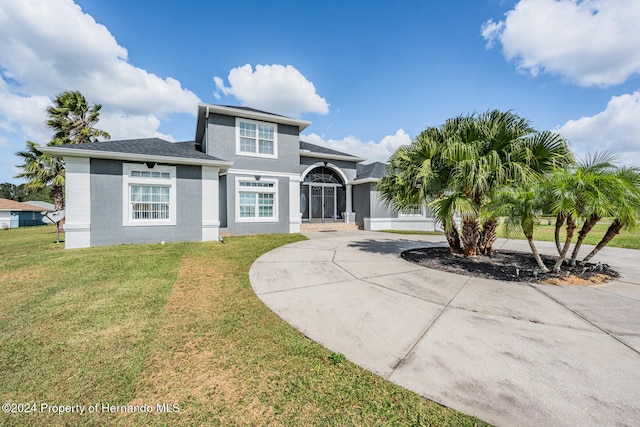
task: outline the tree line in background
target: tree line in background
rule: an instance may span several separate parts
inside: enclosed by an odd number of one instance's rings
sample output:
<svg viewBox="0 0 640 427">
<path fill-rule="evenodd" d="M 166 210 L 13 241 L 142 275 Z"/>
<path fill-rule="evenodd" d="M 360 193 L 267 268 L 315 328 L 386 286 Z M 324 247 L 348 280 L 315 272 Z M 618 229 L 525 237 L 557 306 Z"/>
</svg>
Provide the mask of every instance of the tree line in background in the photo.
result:
<svg viewBox="0 0 640 427">
<path fill-rule="evenodd" d="M 504 220 L 508 231 L 518 230 L 524 234 L 541 271 L 549 271 L 541 260 L 534 242 L 534 222 L 537 215 L 554 215 L 558 258 L 552 270 L 559 271 L 564 262 L 577 263 L 579 250 L 585 237 L 599 220 L 605 217 L 613 218 L 613 222 L 596 248 L 581 261 L 586 262 L 617 235 L 623 227 L 637 227 L 640 217 L 640 170 L 635 167 L 619 167 L 614 164 L 615 156 L 609 153 L 597 153 L 582 161 L 576 161 L 567 141 L 557 133 L 535 130 L 528 121 L 511 112 L 494 110 L 481 114 L 475 114 L 448 119 L 442 126 L 426 128 L 410 145 L 400 147 L 391 157 L 385 175 L 376 186 L 385 205 L 401 210 L 417 205 L 427 205 L 442 225 L 452 254 L 462 254 L 467 256 L 490 255 L 500 218 Z M 571 256 L 566 260 L 578 224 L 582 223 Z M 566 238 L 562 243 L 559 236 L 563 226 L 566 230 Z"/>
<path fill-rule="evenodd" d="M 3 198 L 23 202 L 30 200 L 44 201 L 52 203 L 51 190 L 47 187 L 37 190 L 27 190 L 27 184 L 0 183 L 0 198 Z"/>
<path fill-rule="evenodd" d="M 47 143 L 47 146 L 69 144 L 78 144 L 97 141 L 101 137 L 109 140 L 110 136 L 107 132 L 94 127 L 99 120 L 101 105 L 90 106 L 82 94 L 78 91 L 67 91 L 57 95 L 52 105 L 47 108 L 47 126 L 53 133 L 52 139 Z M 49 200 L 53 201 L 56 211 L 64 208 L 65 169 L 63 160 L 40 152 L 37 148 L 41 146 L 33 141 L 26 141 L 26 150 L 16 153 L 24 162 L 17 166 L 23 171 L 15 177 L 26 179 L 26 184 L 21 184 L 30 199 L 34 193 L 49 191 L 50 195 Z M 7 187 L 7 191 L 16 191 L 16 189 Z M 26 197 L 15 192 L 20 197 Z"/>
</svg>

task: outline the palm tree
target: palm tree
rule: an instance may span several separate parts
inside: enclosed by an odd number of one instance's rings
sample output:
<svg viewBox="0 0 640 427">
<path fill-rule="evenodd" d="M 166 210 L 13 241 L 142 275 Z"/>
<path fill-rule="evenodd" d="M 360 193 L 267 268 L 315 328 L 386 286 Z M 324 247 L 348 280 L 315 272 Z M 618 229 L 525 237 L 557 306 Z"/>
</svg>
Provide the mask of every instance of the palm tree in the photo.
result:
<svg viewBox="0 0 640 427">
<path fill-rule="evenodd" d="M 23 159 L 23 164 L 18 166 L 23 170 L 16 178 L 23 178 L 28 180 L 26 187 L 30 191 L 35 191 L 50 187 L 51 189 L 51 194 L 56 211 L 64 208 L 64 188 L 65 180 L 64 165 L 61 159 L 42 153 L 38 150 L 39 144 L 31 141 L 26 141 L 27 150 L 15 154 Z"/>
<path fill-rule="evenodd" d="M 377 187 L 381 194 L 383 203 L 388 207 L 392 206 L 399 211 L 414 205 L 424 203 L 432 197 L 442 201 L 443 209 L 438 205 L 431 205 L 440 221 L 447 239 L 451 253 L 462 253 L 462 247 L 457 225 L 453 213 L 461 210 L 463 205 L 452 194 L 448 194 L 451 168 L 440 161 L 438 150 L 443 143 L 442 134 L 438 128 L 431 127 L 423 131 L 411 145 L 399 147 L 390 159 L 387 168 L 387 174 L 378 182 Z"/>
<path fill-rule="evenodd" d="M 90 107 L 80 91 L 61 92 L 57 95 L 53 105 L 47 108 L 47 125 L 54 133 L 53 137 L 46 145 L 76 144 L 97 141 L 100 136 L 108 140 L 111 136 L 105 131 L 94 128 L 99 119 L 100 104 Z M 15 154 L 23 159 L 23 164 L 18 166 L 23 171 L 15 177 L 27 179 L 27 188 L 32 191 L 50 187 L 56 211 L 63 209 L 64 201 L 65 167 L 62 160 L 43 153 L 38 150 L 39 144 L 31 141 L 26 142 L 27 149 Z"/>
<path fill-rule="evenodd" d="M 456 233 L 453 219 L 457 213 L 462 216 L 461 250 L 465 255 L 490 254 L 495 237 L 495 232 L 498 222 L 496 218 L 484 212 L 483 207 L 498 188 L 507 185 L 532 182 L 554 168 L 564 165 L 573 160 L 567 143 L 560 135 L 549 132 L 536 132 L 528 121 L 511 112 L 494 110 L 483 114 L 456 117 L 448 120 L 439 127 L 430 127 L 423 131 L 410 146 L 402 147 L 391 157 L 387 175 L 380 180 L 378 187 L 382 200 L 388 205 L 401 209 L 418 200 L 429 205 L 433 210 L 436 217 L 444 226 L 452 252 L 458 252 L 459 248 L 452 246 Z"/>
<path fill-rule="evenodd" d="M 54 133 L 52 141 L 60 141 L 54 145 L 65 144 L 78 144 L 98 141 L 99 136 L 110 140 L 110 135 L 105 131 L 94 128 L 99 119 L 101 105 L 94 105 L 90 107 L 82 94 L 78 91 L 67 91 L 57 95 L 53 105 L 47 108 L 47 114 L 48 116 L 47 125 Z"/>
<path fill-rule="evenodd" d="M 620 179 L 617 169 L 613 163 L 618 158 L 614 154 L 605 152 L 600 153 L 596 152 L 593 156 L 589 156 L 583 161 L 579 163 L 575 171 L 576 192 L 578 193 L 578 204 L 577 209 L 584 222 L 579 232 L 571 257 L 571 265 L 575 265 L 582 243 L 588 234 L 602 217 L 609 216 L 614 214 L 615 205 L 621 202 L 621 195 L 624 199 L 624 184 Z"/>
<path fill-rule="evenodd" d="M 624 204 L 625 193 L 623 190 L 624 186 L 620 179 L 618 169 L 613 163 L 617 156 L 610 153 L 604 152 L 589 156 L 572 167 L 557 171 L 546 181 L 544 193 L 550 200 L 550 213 L 556 214 L 556 225 L 555 238 L 559 256 L 554 266 L 554 271 L 559 271 L 567 255 L 577 228 L 576 221 L 582 220 L 583 224 L 578 233 L 578 237 L 572 253 L 570 263 L 576 265 L 579 251 L 587 235 L 602 217 L 614 215 L 616 207 L 620 203 Z M 564 245 L 560 244 L 560 230 L 566 221 L 566 237 Z"/>
<path fill-rule="evenodd" d="M 570 248 L 576 228 L 577 228 L 576 222 L 583 211 L 582 207 L 581 198 L 583 197 L 579 180 L 576 180 L 575 167 L 556 170 L 553 174 L 548 176 L 546 180 L 542 182 L 542 193 L 546 200 L 546 205 L 549 206 L 546 213 L 550 213 L 556 216 L 555 232 L 554 234 L 556 247 L 558 252 L 558 257 L 553 269 L 555 272 L 559 271 Z M 563 225 L 566 225 L 566 234 L 564 244 L 560 240 L 560 232 Z"/>
<path fill-rule="evenodd" d="M 494 215 L 505 218 L 505 230 L 508 236 L 513 236 L 518 228 L 526 237 L 535 260 L 541 272 L 548 272 L 549 270 L 543 262 L 533 239 L 535 219 L 535 215 L 541 213 L 544 202 L 541 197 L 540 187 L 536 186 L 531 187 L 511 187 L 503 188 L 490 203 L 488 207 Z"/>
<path fill-rule="evenodd" d="M 615 237 L 624 228 L 636 228 L 640 223 L 640 169 L 633 167 L 619 169 L 617 176 L 619 177 L 620 189 L 615 200 L 613 202 L 614 220 L 599 243 L 595 247 L 581 262 L 586 263 Z"/>
</svg>

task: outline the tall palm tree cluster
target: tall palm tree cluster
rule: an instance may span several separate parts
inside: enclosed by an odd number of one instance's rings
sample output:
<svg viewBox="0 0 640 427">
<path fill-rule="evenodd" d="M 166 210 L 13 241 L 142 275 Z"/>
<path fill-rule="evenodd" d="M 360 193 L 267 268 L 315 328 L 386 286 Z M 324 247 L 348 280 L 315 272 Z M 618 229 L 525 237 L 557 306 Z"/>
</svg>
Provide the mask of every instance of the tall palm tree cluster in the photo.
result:
<svg viewBox="0 0 640 427">
<path fill-rule="evenodd" d="M 535 219 L 541 215 L 553 215 L 556 219 L 556 245 L 558 249 L 558 261 L 553 269 L 558 271 L 566 258 L 578 223 L 583 222 L 569 262 L 575 265 L 582 242 L 594 225 L 604 217 L 613 217 L 613 222 L 599 245 L 582 262 L 587 261 L 623 228 L 636 226 L 640 215 L 640 174 L 638 168 L 622 168 L 614 165 L 615 156 L 605 153 L 597 154 L 577 163 L 567 141 L 557 133 L 536 131 L 528 121 L 511 112 L 494 111 L 449 119 L 442 126 L 426 128 L 410 145 L 400 147 L 390 159 L 386 176 L 379 181 L 377 188 L 383 202 L 399 211 L 418 204 L 427 205 L 442 225 L 451 253 L 471 256 L 490 255 L 500 219 L 504 221 L 508 231 L 520 230 L 527 239 L 541 271 L 548 271 L 537 251 L 533 238 Z M 560 242 L 561 227 L 566 227 L 566 241 Z"/>
<path fill-rule="evenodd" d="M 47 107 L 47 126 L 53 133 L 53 137 L 46 145 L 78 144 L 97 141 L 101 137 L 109 140 L 110 134 L 94 127 L 99 119 L 101 105 L 94 105 L 90 107 L 83 95 L 77 91 L 67 91 L 57 95 L 52 106 Z M 65 169 L 63 160 L 41 153 L 38 149 L 40 145 L 32 141 L 26 141 L 26 151 L 21 151 L 15 154 L 23 159 L 23 164 L 17 166 L 24 171 L 15 177 L 27 179 L 27 189 L 32 191 L 50 188 L 56 211 L 63 209 L 64 202 Z"/>
</svg>

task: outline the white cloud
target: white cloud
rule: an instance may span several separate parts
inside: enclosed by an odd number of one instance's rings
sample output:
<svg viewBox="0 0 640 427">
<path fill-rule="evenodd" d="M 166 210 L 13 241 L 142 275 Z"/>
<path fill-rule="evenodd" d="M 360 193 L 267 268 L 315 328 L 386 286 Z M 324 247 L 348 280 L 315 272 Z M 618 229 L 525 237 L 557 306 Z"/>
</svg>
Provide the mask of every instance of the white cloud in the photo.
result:
<svg viewBox="0 0 640 427">
<path fill-rule="evenodd" d="M 114 113 L 101 114 L 100 123 L 100 128 L 104 129 L 108 129 L 112 140 L 145 138 L 152 137 L 156 137 L 164 139 L 168 141 L 175 141 L 174 136 L 160 133 L 157 130 L 160 125 L 160 120 L 152 114 L 142 115 L 126 115 L 118 112 Z"/>
<path fill-rule="evenodd" d="M 496 22 L 490 19 L 484 23 L 481 28 L 481 34 L 487 41 L 486 49 L 490 49 L 494 47 L 496 39 L 499 39 L 501 34 L 504 29 L 505 25 L 504 21 Z"/>
<path fill-rule="evenodd" d="M 499 41 L 507 60 L 515 60 L 519 69 L 535 75 L 542 72 L 563 76 L 580 85 L 587 86 L 607 86 L 619 84 L 640 73 L 640 32 L 637 27 L 640 20 L 640 3 L 636 0 L 520 0 L 511 11 L 507 12 L 504 20 L 497 23 L 489 19 L 482 27 L 482 34 L 489 48 Z"/>
<path fill-rule="evenodd" d="M 227 96 L 232 95 L 240 101 L 242 105 L 295 117 L 299 117 L 303 113 L 312 113 L 327 114 L 329 110 L 329 105 L 326 100 L 318 95 L 313 84 L 292 65 L 256 65 L 255 72 L 250 64 L 246 65 L 232 69 L 228 74 L 229 87 L 225 86 L 223 79 L 217 76 L 213 78 L 218 91 L 213 94 L 219 99 L 221 93 Z"/>
<path fill-rule="evenodd" d="M 0 106 L 0 121 L 5 128 L 11 126 L 23 132 L 27 138 L 42 140 L 49 134 L 43 124 L 45 118 L 44 110 L 57 93 L 67 90 L 80 90 L 89 102 L 103 105 L 100 127 L 116 135 L 128 138 L 120 130 L 136 131 L 136 125 L 145 124 L 139 131 L 149 132 L 144 136 L 156 135 L 160 120 L 173 113 L 195 113 L 199 98 L 173 78 L 161 78 L 129 63 L 127 50 L 119 44 L 106 27 L 98 23 L 71 0 L 36 0 L 24 1 L 0 0 L 0 94 L 4 100 Z M 119 127 L 113 131 L 106 126 L 110 114 Z"/>
<path fill-rule="evenodd" d="M 556 129 L 560 133 L 571 141 L 572 147 L 580 156 L 597 151 L 610 151 L 619 154 L 621 163 L 629 165 L 640 166 L 640 111 L 640 90 L 631 94 L 627 94 L 610 98 L 605 110 L 591 117 L 582 117 L 576 120 L 571 120 Z"/>
<path fill-rule="evenodd" d="M 50 138 L 50 132 L 46 129 L 45 120 L 45 112 L 46 108 L 51 102 L 50 98 L 46 96 L 35 95 L 31 96 L 22 96 L 11 92 L 10 88 L 0 76 L 0 105 L 0 128 L 8 132 L 19 132 L 36 141 L 41 141 Z"/>
<path fill-rule="evenodd" d="M 357 156 L 366 160 L 365 164 L 376 161 L 382 162 L 386 162 L 391 155 L 402 145 L 406 145 L 411 143 L 411 138 L 405 133 L 403 129 L 398 129 L 395 134 L 385 136 L 380 142 L 368 141 L 363 141 L 351 135 L 339 140 L 331 139 L 326 140 L 317 134 L 302 135 L 301 139 L 313 144 L 325 147 Z"/>
</svg>

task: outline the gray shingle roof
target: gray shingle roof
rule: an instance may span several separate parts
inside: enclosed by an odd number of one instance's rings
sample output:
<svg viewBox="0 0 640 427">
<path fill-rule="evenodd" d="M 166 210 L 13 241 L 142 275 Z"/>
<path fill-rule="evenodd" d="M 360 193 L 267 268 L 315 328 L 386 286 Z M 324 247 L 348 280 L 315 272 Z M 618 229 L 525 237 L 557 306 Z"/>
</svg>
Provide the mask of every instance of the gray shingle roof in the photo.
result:
<svg viewBox="0 0 640 427">
<path fill-rule="evenodd" d="M 325 154 L 345 156 L 352 157 L 356 158 L 356 156 L 342 152 L 341 152 L 324 147 L 313 144 L 300 140 L 300 150 L 307 150 L 314 153 Z"/>
<path fill-rule="evenodd" d="M 61 148 L 69 148 L 93 151 L 122 153 L 148 155 L 170 157 L 187 158 L 207 160 L 215 160 L 222 161 L 223 159 L 208 155 L 202 152 L 197 150 L 195 142 L 182 142 L 174 143 L 163 140 L 159 138 L 148 138 L 144 139 L 121 140 L 111 141 L 104 141 L 82 144 L 67 144 L 59 146 Z"/>
<path fill-rule="evenodd" d="M 274 113 L 256 109 L 249 107 L 241 106 L 223 105 L 223 107 L 231 108 L 236 109 L 248 111 L 275 116 L 282 117 L 288 117 L 278 114 Z"/>
<path fill-rule="evenodd" d="M 385 163 L 377 162 L 372 163 L 364 165 L 360 164 L 357 165 L 357 175 L 356 179 L 376 178 L 380 178 L 386 175 L 385 169 L 387 165 Z"/>
</svg>

